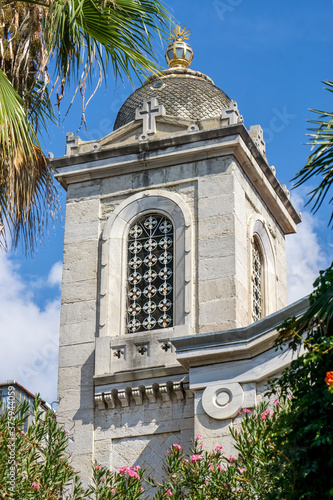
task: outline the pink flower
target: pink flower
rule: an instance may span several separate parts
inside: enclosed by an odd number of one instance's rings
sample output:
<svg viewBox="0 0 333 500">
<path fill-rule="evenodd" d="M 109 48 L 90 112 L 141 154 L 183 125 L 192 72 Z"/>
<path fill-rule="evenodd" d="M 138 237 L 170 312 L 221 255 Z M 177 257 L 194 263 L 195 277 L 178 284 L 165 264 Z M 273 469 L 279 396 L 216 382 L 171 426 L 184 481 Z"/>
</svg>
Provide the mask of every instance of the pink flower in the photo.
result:
<svg viewBox="0 0 333 500">
<path fill-rule="evenodd" d="M 218 467 L 220 471 L 226 471 L 227 470 L 223 465 L 219 465 Z"/>
<path fill-rule="evenodd" d="M 261 420 L 266 420 L 269 415 L 273 415 L 275 413 L 269 409 L 268 409 L 266 410 L 265 411 L 261 413 Z"/>
<path fill-rule="evenodd" d="M 131 477 L 135 477 L 136 479 L 140 479 L 140 477 L 137 472 L 138 468 L 140 468 L 139 466 L 133 467 L 124 466 L 117 469 L 120 475 L 124 475 L 126 474 L 130 476 Z"/>
<path fill-rule="evenodd" d="M 124 467 L 120 467 L 119 466 L 118 471 L 121 475 L 124 475 L 129 469 L 129 467 L 127 466 L 122 466 Z"/>
<path fill-rule="evenodd" d="M 236 458 L 232 456 L 228 456 L 230 457 L 227 457 L 230 462 L 236 461 Z"/>
<path fill-rule="evenodd" d="M 142 493 L 145 491 L 143 487 L 141 487 L 140 490 Z"/>
<path fill-rule="evenodd" d="M 32 485 L 35 490 L 39 490 L 41 487 L 38 483 L 34 482 L 33 481 Z"/>
<path fill-rule="evenodd" d="M 191 459 L 192 463 L 193 463 L 197 461 L 202 459 L 202 455 L 194 454 L 191 457 Z"/>
<path fill-rule="evenodd" d="M 210 463 L 209 466 L 208 470 L 212 472 L 214 472 L 214 467 L 212 463 Z"/>
<path fill-rule="evenodd" d="M 69 432 L 70 434 L 70 430 L 66 429 L 68 430 L 64 431 L 68 434 Z"/>
<path fill-rule="evenodd" d="M 246 408 L 244 408 L 243 411 L 244 414 L 248 413 L 252 413 L 250 412 L 252 411 Z"/>
<path fill-rule="evenodd" d="M 140 479 L 140 477 L 136 471 L 130 469 L 126 472 L 129 476 L 134 477 L 137 479 Z"/>
<path fill-rule="evenodd" d="M 277 399 L 275 399 L 274 402 L 275 405 L 278 405 L 279 404 L 279 400 Z"/>
<path fill-rule="evenodd" d="M 202 439 L 202 435 L 200 434 L 197 435 L 197 440 L 201 440 Z"/>
<path fill-rule="evenodd" d="M 173 494 L 171 490 L 172 489 L 168 489 L 166 492 L 166 497 L 170 497 L 174 495 Z"/>
<path fill-rule="evenodd" d="M 216 445 L 215 450 L 216 451 L 223 450 L 223 447 L 220 445 Z"/>
<path fill-rule="evenodd" d="M 173 474 L 172 477 L 173 478 L 177 478 L 177 474 Z"/>
<path fill-rule="evenodd" d="M 177 444 L 173 444 L 172 447 L 178 450 L 181 450 L 181 445 Z"/>
<path fill-rule="evenodd" d="M 103 468 L 99 465 L 97 465 L 96 468 L 97 470 L 101 470 Z"/>
<path fill-rule="evenodd" d="M 242 467 L 244 468 L 240 468 L 239 471 L 241 473 L 245 472 L 246 468 L 247 467 Z"/>
</svg>

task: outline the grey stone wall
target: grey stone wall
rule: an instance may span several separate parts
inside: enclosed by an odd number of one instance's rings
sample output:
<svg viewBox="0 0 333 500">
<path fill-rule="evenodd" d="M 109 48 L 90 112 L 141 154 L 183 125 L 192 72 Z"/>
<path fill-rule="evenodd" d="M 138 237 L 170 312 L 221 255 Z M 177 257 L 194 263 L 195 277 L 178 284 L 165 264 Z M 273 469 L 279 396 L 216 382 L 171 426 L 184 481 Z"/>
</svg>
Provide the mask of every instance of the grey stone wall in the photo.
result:
<svg viewBox="0 0 333 500">
<path fill-rule="evenodd" d="M 67 195 L 63 265 L 63 272 L 59 360 L 58 385 L 59 404 L 57 410 L 58 422 L 70 431 L 70 450 L 73 454 L 73 465 L 81 471 L 84 476 L 90 477 L 94 444 L 93 440 L 94 424 L 93 386 L 94 358 L 96 327 L 96 302 L 99 223 L 98 218 L 99 198 L 86 197 L 84 191 L 95 194 L 95 186 L 74 186 L 69 187 Z"/>
<path fill-rule="evenodd" d="M 95 410 L 95 417 L 94 448 L 95 458 L 101 465 L 114 469 L 118 467 L 138 465 L 146 470 L 147 475 L 152 476 L 158 481 L 162 480 L 163 472 L 163 461 L 169 448 L 175 443 L 180 443 L 186 452 L 191 447 L 194 433 L 194 410 L 192 392 L 187 391 L 187 398 L 182 401 L 168 401 L 151 403 L 140 406 L 130 406 L 126 408 L 116 408 L 112 410 Z"/>
</svg>

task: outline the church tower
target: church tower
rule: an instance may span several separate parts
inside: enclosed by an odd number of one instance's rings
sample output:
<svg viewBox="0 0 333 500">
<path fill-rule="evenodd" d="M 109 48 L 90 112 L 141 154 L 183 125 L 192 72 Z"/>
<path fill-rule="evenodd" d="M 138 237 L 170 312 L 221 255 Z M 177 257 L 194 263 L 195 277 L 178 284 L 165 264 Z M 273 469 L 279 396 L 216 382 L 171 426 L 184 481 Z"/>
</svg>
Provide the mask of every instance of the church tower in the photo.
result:
<svg viewBox="0 0 333 500">
<path fill-rule="evenodd" d="M 287 308 L 285 234 L 295 233 L 300 217 L 290 202 L 288 191 L 279 182 L 267 161 L 262 129 L 258 124 L 246 129 L 236 104 L 203 73 L 189 69 L 193 56 L 185 31 L 177 28 L 165 53 L 169 69 L 151 77 L 127 99 L 119 111 L 113 132 L 100 140 L 84 142 L 68 133 L 66 155 L 53 161 L 58 180 L 67 191 L 63 275 L 59 369 L 58 420 L 73 429 L 71 441 L 74 465 L 89 478 L 93 459 L 111 468 L 138 464 L 158 479 L 167 447 L 178 441 L 186 448 L 199 431 L 207 447 L 220 442 L 242 407 L 254 406 L 268 376 L 278 372 L 291 360 L 287 352 L 282 359 L 272 348 L 278 322 L 305 305 L 300 303 Z"/>
</svg>

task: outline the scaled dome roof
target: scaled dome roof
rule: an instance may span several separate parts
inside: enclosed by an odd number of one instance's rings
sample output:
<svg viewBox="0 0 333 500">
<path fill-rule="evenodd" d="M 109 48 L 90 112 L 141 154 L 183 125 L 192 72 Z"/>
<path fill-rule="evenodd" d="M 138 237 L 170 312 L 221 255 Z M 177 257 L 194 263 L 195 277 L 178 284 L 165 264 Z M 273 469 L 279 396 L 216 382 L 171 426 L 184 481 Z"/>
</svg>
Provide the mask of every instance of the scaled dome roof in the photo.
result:
<svg viewBox="0 0 333 500">
<path fill-rule="evenodd" d="M 220 117 L 223 108 L 228 108 L 231 100 L 222 90 L 215 86 L 212 80 L 202 73 L 185 68 L 172 68 L 164 71 L 161 76 L 153 76 L 148 79 L 145 84 L 133 92 L 125 102 L 119 111 L 115 122 L 114 129 L 115 130 L 135 120 L 135 109 L 142 106 L 144 99 L 148 99 L 153 97 L 157 98 L 159 104 L 163 104 L 166 111 L 166 115 L 196 122 L 205 119 Z"/>
</svg>

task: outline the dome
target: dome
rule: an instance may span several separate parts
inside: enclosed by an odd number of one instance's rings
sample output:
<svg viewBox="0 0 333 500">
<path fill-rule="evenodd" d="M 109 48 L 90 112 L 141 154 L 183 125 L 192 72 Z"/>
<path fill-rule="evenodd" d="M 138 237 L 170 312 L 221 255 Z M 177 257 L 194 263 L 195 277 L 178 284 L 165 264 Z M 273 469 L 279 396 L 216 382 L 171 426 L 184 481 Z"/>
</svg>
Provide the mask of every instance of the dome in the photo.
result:
<svg viewBox="0 0 333 500">
<path fill-rule="evenodd" d="M 114 129 L 115 130 L 135 120 L 135 110 L 143 104 L 144 99 L 156 98 L 159 104 L 163 104 L 167 116 L 188 120 L 194 123 L 206 119 L 220 117 L 223 108 L 227 108 L 231 101 L 230 99 L 222 90 L 215 86 L 212 80 L 204 74 L 185 68 L 171 68 L 162 72 L 161 76 L 153 76 L 148 79 L 143 86 L 136 90 L 130 96 L 125 102 L 119 111 L 115 122 Z"/>
</svg>

